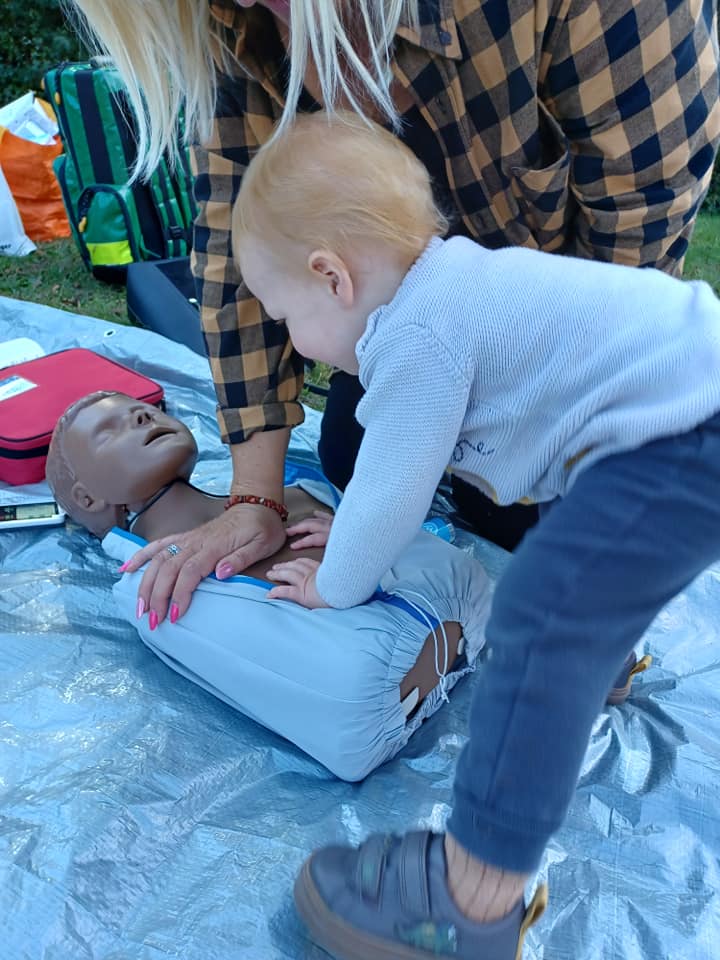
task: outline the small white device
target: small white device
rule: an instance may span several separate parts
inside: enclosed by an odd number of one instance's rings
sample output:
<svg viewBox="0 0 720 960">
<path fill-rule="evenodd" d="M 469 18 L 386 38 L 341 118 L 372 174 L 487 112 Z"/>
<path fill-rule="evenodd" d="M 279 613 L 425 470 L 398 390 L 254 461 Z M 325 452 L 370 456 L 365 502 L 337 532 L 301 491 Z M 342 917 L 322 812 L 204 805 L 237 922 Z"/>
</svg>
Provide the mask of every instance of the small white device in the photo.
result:
<svg viewBox="0 0 720 960">
<path fill-rule="evenodd" d="M 35 341 L 29 338 L 22 337 L 0 342 L 0 368 L 3 368 L 28 361 L 45 355 L 43 348 Z"/>
<path fill-rule="evenodd" d="M 26 502 L 19 502 L 11 504 L 0 504 L 0 531 L 24 527 L 58 525 L 64 522 L 66 515 L 65 511 L 53 500 L 48 501 Z"/>
</svg>

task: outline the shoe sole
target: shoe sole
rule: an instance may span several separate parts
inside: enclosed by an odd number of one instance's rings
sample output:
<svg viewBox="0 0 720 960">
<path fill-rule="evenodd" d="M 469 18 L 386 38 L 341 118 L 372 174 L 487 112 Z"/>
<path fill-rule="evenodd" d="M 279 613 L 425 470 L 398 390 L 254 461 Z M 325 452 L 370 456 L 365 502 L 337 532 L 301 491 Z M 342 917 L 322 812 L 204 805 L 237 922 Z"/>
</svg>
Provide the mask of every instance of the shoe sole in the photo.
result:
<svg viewBox="0 0 720 960">
<path fill-rule="evenodd" d="M 608 695 L 606 699 L 606 704 L 615 706 L 624 704 L 629 696 L 632 685 L 632 677 L 624 687 L 617 688 L 613 688 Z"/>
<path fill-rule="evenodd" d="M 389 960 L 433 960 L 437 955 L 400 944 L 392 943 L 361 932 L 334 914 L 325 903 L 313 881 L 308 859 L 303 866 L 294 886 L 294 897 L 297 910 L 314 941 L 340 960 Z"/>
<path fill-rule="evenodd" d="M 621 705 L 625 703 L 630 694 L 635 677 L 646 671 L 652 662 L 652 657 L 647 654 L 637 661 L 633 666 L 629 673 L 626 684 L 622 687 L 616 687 L 611 690 L 606 699 L 606 705 Z"/>
</svg>

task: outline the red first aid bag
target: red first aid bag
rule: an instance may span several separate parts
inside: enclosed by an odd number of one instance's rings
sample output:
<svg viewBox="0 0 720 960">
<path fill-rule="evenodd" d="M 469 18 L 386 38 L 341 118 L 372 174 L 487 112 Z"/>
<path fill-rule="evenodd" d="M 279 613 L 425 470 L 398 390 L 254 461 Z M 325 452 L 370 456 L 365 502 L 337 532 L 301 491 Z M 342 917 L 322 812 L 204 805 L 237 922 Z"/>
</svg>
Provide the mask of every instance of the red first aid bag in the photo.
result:
<svg viewBox="0 0 720 960">
<path fill-rule="evenodd" d="M 73 348 L 1 369 L 0 374 L 0 479 L 15 486 L 44 480 L 45 466 L 51 434 L 60 416 L 71 403 L 96 390 L 117 391 L 151 404 L 161 404 L 164 390 L 158 383 L 118 363 L 86 349 Z"/>
</svg>

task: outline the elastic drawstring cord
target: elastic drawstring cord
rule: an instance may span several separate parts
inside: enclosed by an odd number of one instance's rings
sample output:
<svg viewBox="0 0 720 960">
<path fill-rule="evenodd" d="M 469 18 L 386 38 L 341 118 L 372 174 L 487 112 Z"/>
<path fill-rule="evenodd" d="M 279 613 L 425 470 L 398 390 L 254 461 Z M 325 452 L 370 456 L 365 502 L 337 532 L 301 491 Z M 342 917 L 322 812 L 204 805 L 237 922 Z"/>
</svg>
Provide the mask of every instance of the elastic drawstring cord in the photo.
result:
<svg viewBox="0 0 720 960">
<path fill-rule="evenodd" d="M 418 606 L 401 591 L 393 588 L 393 595 L 401 597 L 419 614 L 432 632 L 434 641 L 435 668 L 439 681 L 439 685 L 442 701 L 449 702 L 447 690 L 447 672 L 449 664 L 449 646 L 443 620 L 431 602 L 420 593 L 413 591 L 406 591 L 412 596 L 416 597 L 431 610 L 437 622 L 437 628 L 433 625 L 424 609 Z M 444 664 L 442 670 L 440 669 L 437 631 L 438 627 L 442 636 L 444 648 Z"/>
</svg>

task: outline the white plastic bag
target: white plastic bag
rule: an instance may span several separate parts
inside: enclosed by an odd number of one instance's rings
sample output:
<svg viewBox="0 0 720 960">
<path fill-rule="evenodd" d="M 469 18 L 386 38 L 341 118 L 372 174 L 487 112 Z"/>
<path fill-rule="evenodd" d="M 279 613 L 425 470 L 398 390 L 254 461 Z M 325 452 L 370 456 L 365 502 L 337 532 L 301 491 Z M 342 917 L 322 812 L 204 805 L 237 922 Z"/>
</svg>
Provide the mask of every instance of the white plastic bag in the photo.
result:
<svg viewBox="0 0 720 960">
<path fill-rule="evenodd" d="M 45 145 L 52 144 L 59 131 L 57 123 L 47 115 L 35 98 L 35 94 L 31 91 L 1 108 L 0 109 L 0 125 L 6 128 L 16 136 L 38 144 Z"/>
<path fill-rule="evenodd" d="M 36 248 L 34 243 L 26 236 L 18 210 L 4 174 L 0 166 L 0 255 L 15 256 L 23 256 L 33 252 Z"/>
</svg>

